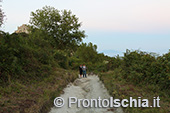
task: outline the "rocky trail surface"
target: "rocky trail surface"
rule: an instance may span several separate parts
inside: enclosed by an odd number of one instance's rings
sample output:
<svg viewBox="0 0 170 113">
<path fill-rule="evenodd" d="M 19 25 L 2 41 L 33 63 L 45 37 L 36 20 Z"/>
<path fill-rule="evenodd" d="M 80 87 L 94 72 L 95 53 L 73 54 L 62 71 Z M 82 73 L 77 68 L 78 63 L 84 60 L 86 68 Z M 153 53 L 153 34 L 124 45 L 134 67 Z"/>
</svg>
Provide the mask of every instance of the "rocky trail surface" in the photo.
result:
<svg viewBox="0 0 170 113">
<path fill-rule="evenodd" d="M 82 107 L 77 107 L 77 104 L 72 104 L 71 108 L 68 107 L 69 101 L 68 103 L 68 98 L 71 97 L 76 97 L 78 99 L 98 99 L 100 97 L 102 99 L 109 99 L 111 97 L 108 93 L 102 82 L 100 81 L 98 76 L 94 75 L 93 76 L 89 76 L 86 78 L 79 78 L 74 81 L 74 83 L 70 83 L 64 90 L 64 94 L 63 94 L 59 97 L 62 97 L 65 101 L 65 105 L 63 107 L 59 108 L 55 107 L 51 108 L 51 111 L 48 113 L 123 113 L 123 112 L 122 108 L 102 108 L 104 107 L 100 108 L 91 107 L 85 108 L 81 106 Z"/>
</svg>

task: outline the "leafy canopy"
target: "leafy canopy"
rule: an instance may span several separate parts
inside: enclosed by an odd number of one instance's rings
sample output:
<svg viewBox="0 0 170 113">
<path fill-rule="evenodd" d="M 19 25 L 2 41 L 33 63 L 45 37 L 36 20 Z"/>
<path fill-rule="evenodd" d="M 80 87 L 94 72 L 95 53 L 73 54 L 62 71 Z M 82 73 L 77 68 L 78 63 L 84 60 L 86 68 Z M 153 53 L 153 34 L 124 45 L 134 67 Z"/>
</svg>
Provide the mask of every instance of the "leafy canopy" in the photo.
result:
<svg viewBox="0 0 170 113">
<path fill-rule="evenodd" d="M 3 10 L 2 12 L 1 4 L 0 7 L 0 28 L 3 23 L 4 17 L 5 16 Z M 0 0 L 0 1 L 1 2 L 3 1 Z"/>
<path fill-rule="evenodd" d="M 59 49 L 63 49 L 74 48 L 82 41 L 82 38 L 85 38 L 85 32 L 84 30 L 80 30 L 81 24 L 80 22 L 79 24 L 78 18 L 74 15 L 73 15 L 71 11 L 64 10 L 60 11 L 54 8 L 55 7 L 46 6 L 41 9 L 36 10 L 35 12 L 31 12 L 31 16 L 30 23 L 32 25 L 33 29 L 37 29 L 41 31 L 45 34 L 46 38 L 51 37 L 53 37 L 55 42 L 55 46 Z"/>
<path fill-rule="evenodd" d="M 98 58 L 97 47 L 98 46 L 94 44 L 94 45 L 90 42 L 91 43 L 86 44 L 88 43 L 82 43 L 79 47 L 76 52 L 76 56 L 83 60 L 85 62 L 90 62 L 94 63 L 97 62 Z"/>
</svg>

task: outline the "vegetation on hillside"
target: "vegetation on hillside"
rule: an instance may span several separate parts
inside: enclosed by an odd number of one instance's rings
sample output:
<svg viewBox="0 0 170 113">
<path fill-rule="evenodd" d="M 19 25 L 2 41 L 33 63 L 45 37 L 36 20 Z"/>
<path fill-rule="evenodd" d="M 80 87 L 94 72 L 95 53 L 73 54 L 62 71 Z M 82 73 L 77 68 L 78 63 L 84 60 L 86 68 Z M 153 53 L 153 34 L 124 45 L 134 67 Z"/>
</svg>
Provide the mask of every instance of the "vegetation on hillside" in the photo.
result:
<svg viewBox="0 0 170 113">
<path fill-rule="evenodd" d="M 52 7 L 46 6 L 41 9 L 36 10 L 36 11 L 31 13 L 31 16 L 29 28 L 29 34 L 23 33 L 13 33 L 11 34 L 0 31 L 0 96 L 0 112 L 37 112 L 43 108 L 44 110 L 43 105 L 51 103 L 51 99 L 59 95 L 64 87 L 70 82 L 74 81 L 78 74 L 78 66 L 83 63 L 84 63 L 88 66 L 88 70 L 92 70 L 97 69 L 97 64 L 103 60 L 98 61 L 98 58 L 105 56 L 97 53 L 97 46 L 91 43 L 87 44 L 81 43 L 86 33 L 82 30 L 80 30 L 81 24 L 78 20 L 78 18 L 69 11 L 64 10 L 60 11 Z M 83 57 L 83 53 L 87 55 L 86 58 Z M 88 58 L 93 59 L 92 63 Z M 89 56 L 93 54 L 95 56 Z M 36 109 L 38 111 L 33 111 Z"/>
<path fill-rule="evenodd" d="M 53 71 L 53 73 L 48 75 L 48 77 L 44 78 L 41 79 L 41 81 L 33 80 L 32 79 L 30 83 L 22 83 L 22 81 L 26 81 L 29 79 L 19 80 L 14 81 L 8 86 L 4 87 L 0 86 L 0 113 L 19 113 L 17 112 L 26 113 L 47 113 L 53 105 L 53 100 L 61 94 L 63 93 L 63 90 L 69 83 L 74 81 L 77 77 L 77 72 L 70 70 L 65 70 L 61 68 L 55 68 L 51 71 Z"/>
<path fill-rule="evenodd" d="M 169 113 L 170 111 L 169 107 L 170 108 L 169 104 L 170 100 L 170 52 L 167 53 L 162 56 L 156 56 L 152 53 L 148 53 L 140 51 L 131 51 L 127 50 L 123 57 L 110 58 L 110 62 L 107 64 L 109 68 L 110 71 L 100 74 L 100 78 L 103 82 L 111 95 L 115 98 L 123 99 L 125 98 L 129 99 L 131 97 L 136 98 L 141 97 L 144 99 L 149 99 L 150 103 L 150 106 L 153 101 L 153 97 L 160 97 L 160 108 L 129 108 L 125 108 L 125 112 L 130 113 L 138 113 L 136 112 L 145 113 Z"/>
<path fill-rule="evenodd" d="M 111 58 L 111 62 L 108 63 L 109 70 L 113 70 L 112 71 L 119 69 L 121 73 L 121 78 L 129 82 L 131 82 L 135 85 L 141 85 L 145 84 L 146 85 L 148 84 L 157 85 L 163 90 L 167 90 L 170 95 L 169 89 L 170 87 L 170 51 L 162 56 L 156 56 L 154 55 L 156 54 L 139 51 L 138 50 L 134 51 L 127 50 L 123 57 Z"/>
<path fill-rule="evenodd" d="M 90 43 L 82 43 L 82 39 L 86 37 L 85 31 L 80 29 L 81 23 L 75 15 L 70 11 L 65 10 L 61 11 L 49 6 L 46 6 L 41 9 L 35 10 L 37 11 L 31 13 L 30 23 L 29 28 L 29 34 L 23 33 L 16 34 L 16 33 L 11 34 L 0 31 L 0 93 L 0 97 L 1 101 L 0 108 L 4 108 L 2 109 L 5 110 L 16 104 L 18 104 L 14 107 L 22 107 L 24 112 L 29 106 L 24 107 L 21 103 L 26 101 L 28 99 L 32 103 L 37 104 L 41 103 L 41 99 L 37 100 L 30 100 L 25 96 L 21 96 L 26 99 L 20 100 L 21 93 L 28 94 L 33 93 L 39 86 L 42 95 L 47 95 L 46 100 L 49 100 L 50 96 L 50 93 L 57 91 L 61 91 L 61 89 L 55 90 L 51 88 L 51 90 L 44 89 L 41 85 L 45 87 L 46 82 L 49 86 L 53 84 L 61 86 L 63 82 L 63 87 L 68 83 L 74 80 L 77 76 L 75 71 L 73 72 L 70 70 L 78 70 L 78 66 L 81 64 L 86 64 L 89 72 L 104 73 L 99 76 L 108 89 L 111 95 L 118 95 L 119 93 L 116 93 L 113 86 L 116 84 L 119 88 L 121 95 L 125 95 L 120 98 L 128 96 L 133 96 L 134 93 L 126 93 L 127 90 L 122 90 L 123 86 L 128 86 L 130 85 L 138 87 L 147 91 L 149 90 L 156 93 L 154 95 L 160 95 L 161 99 L 164 98 L 163 101 L 166 105 L 160 111 L 167 111 L 164 109 L 168 108 L 167 101 L 169 101 L 170 89 L 170 52 L 161 56 L 155 56 L 155 54 L 138 51 L 131 51 L 127 50 L 123 57 L 110 57 L 106 56 L 102 53 L 97 53 L 97 45 Z M 15 103 L 16 100 L 10 100 L 6 98 L 14 99 L 10 95 L 11 93 L 19 99 L 16 101 L 22 101 L 19 103 Z M 3 13 L 0 9 L 0 26 L 3 21 Z M 133 89 L 133 91 L 141 96 L 143 90 L 138 92 L 136 91 L 139 89 Z M 60 82 L 54 84 L 55 80 L 59 80 Z M 38 97 L 40 96 L 37 93 L 33 96 Z M 127 112 L 131 111 L 136 112 L 128 108 Z M 39 110 L 41 106 L 36 106 Z M 30 109 L 33 110 L 35 106 Z M 124 84 L 122 87 L 122 83 Z M 12 110 L 13 108 L 9 109 Z"/>
</svg>

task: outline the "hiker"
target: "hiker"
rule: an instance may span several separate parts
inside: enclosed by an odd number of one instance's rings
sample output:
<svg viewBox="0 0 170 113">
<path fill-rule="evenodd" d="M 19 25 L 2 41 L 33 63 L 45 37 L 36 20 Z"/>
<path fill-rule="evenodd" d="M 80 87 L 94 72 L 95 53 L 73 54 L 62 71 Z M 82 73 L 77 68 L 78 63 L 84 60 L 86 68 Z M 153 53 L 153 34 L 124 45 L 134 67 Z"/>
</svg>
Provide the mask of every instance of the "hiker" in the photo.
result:
<svg viewBox="0 0 170 113">
<path fill-rule="evenodd" d="M 83 78 L 86 77 L 86 69 L 87 69 L 84 63 L 82 67 L 83 73 Z"/>
<path fill-rule="evenodd" d="M 82 65 L 80 65 L 79 68 L 80 73 L 80 77 L 82 77 Z"/>
</svg>

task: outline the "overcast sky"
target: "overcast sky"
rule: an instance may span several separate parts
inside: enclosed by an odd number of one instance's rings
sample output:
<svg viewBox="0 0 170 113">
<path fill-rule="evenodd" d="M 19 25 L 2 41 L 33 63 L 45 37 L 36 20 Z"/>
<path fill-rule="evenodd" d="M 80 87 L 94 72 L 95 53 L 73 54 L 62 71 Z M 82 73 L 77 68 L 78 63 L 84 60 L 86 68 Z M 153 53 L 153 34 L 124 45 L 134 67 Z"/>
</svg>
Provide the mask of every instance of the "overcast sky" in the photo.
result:
<svg viewBox="0 0 170 113">
<path fill-rule="evenodd" d="M 97 45 L 99 52 L 103 52 L 108 55 L 113 56 L 117 54 L 121 55 L 126 49 L 130 49 L 134 50 L 138 49 L 150 52 L 155 52 L 160 54 L 168 52 L 170 48 L 170 0 L 26 0 L 3 0 L 2 6 L 7 17 L 6 23 L 2 29 L 7 32 L 13 33 L 17 28 L 23 24 L 28 24 L 30 17 L 31 11 L 35 11 L 37 9 L 41 9 L 44 5 L 52 6 L 60 10 L 66 9 L 72 11 L 79 19 L 82 23 L 82 27 L 86 32 L 87 37 L 83 42 L 91 42 Z"/>
</svg>

